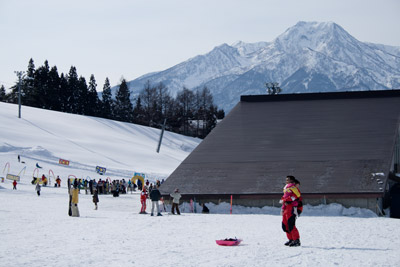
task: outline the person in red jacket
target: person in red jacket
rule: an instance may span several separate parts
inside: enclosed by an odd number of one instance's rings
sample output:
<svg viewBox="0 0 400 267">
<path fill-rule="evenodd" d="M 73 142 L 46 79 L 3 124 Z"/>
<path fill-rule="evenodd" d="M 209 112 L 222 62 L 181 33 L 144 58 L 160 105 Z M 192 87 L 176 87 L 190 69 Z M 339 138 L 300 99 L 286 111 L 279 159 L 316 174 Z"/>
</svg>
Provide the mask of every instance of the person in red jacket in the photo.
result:
<svg viewBox="0 0 400 267">
<path fill-rule="evenodd" d="M 17 190 L 16 185 L 17 187 L 17 182 L 15 179 L 13 182 L 13 190 Z"/>
<path fill-rule="evenodd" d="M 300 236 L 295 224 L 298 213 L 297 212 L 299 201 L 301 197 L 301 193 L 296 186 L 296 178 L 293 176 L 287 176 L 286 181 L 286 185 L 283 190 L 284 194 L 280 201 L 282 204 L 282 229 L 286 233 L 288 240 L 285 244 L 287 246 L 301 246 L 300 240 Z"/>
<path fill-rule="evenodd" d="M 143 187 L 143 190 L 142 190 L 140 198 L 141 204 L 142 205 L 141 208 L 140 214 L 147 214 L 146 209 L 146 201 L 148 197 L 148 195 L 146 187 Z"/>
</svg>

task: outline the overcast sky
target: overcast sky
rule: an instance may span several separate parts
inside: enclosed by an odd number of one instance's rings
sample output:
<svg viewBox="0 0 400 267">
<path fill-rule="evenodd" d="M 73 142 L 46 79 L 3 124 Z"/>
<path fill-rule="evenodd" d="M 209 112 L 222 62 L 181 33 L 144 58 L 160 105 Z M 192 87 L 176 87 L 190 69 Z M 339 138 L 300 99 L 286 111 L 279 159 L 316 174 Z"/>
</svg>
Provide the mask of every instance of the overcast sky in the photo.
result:
<svg viewBox="0 0 400 267">
<path fill-rule="evenodd" d="M 59 73 L 68 73 L 71 66 L 75 66 L 79 75 L 84 76 L 88 82 L 93 73 L 98 84 L 97 91 L 102 91 L 105 78 L 109 78 L 112 86 L 119 84 L 122 76 L 129 81 L 147 73 L 166 69 L 197 55 L 206 53 L 222 43 L 231 44 L 239 40 L 246 42 L 271 41 L 299 21 L 331 21 L 338 24 L 360 41 L 400 46 L 400 0 L 239 0 L 71 0 L 0 0 L 0 84 L 8 88 L 15 84 L 17 79 L 14 71 L 26 71 L 29 59 L 33 58 L 36 68 L 43 65 L 44 61 L 48 59 L 50 67 L 57 66 Z"/>
</svg>

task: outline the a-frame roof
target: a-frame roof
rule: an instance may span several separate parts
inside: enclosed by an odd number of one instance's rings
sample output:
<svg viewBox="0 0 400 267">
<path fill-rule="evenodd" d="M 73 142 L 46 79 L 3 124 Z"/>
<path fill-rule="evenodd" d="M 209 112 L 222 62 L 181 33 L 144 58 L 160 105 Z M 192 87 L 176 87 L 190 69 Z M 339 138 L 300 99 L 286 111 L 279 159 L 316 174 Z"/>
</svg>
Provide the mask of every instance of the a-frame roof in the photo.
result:
<svg viewBox="0 0 400 267">
<path fill-rule="evenodd" d="M 160 188 L 162 193 L 168 193 L 179 187 L 182 194 L 281 194 L 286 175 L 293 175 L 300 180 L 303 194 L 358 194 L 362 193 L 373 194 L 382 194 L 384 185 L 378 183 L 374 173 L 384 173 L 382 181 L 386 179 L 391 166 L 394 146 L 399 127 L 400 111 L 400 90 L 386 90 L 384 91 L 269 95 L 255 96 L 242 96 L 241 100 L 229 114 L 181 164 L 170 176 Z"/>
</svg>

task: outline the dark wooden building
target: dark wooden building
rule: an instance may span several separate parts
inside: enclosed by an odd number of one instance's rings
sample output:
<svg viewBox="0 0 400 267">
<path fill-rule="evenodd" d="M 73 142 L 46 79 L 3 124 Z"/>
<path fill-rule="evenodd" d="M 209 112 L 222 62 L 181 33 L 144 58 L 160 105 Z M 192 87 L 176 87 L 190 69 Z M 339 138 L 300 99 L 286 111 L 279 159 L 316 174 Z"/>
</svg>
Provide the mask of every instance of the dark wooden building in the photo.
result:
<svg viewBox="0 0 400 267">
<path fill-rule="evenodd" d="M 170 176 L 160 188 L 162 194 L 166 195 L 178 187 L 186 199 L 195 198 L 199 201 L 209 202 L 228 201 L 232 195 L 235 204 L 249 206 L 278 206 L 286 175 L 293 175 L 301 181 L 301 189 L 305 203 L 313 204 L 330 203 L 338 203 L 348 206 L 368 208 L 378 213 L 383 209 L 385 193 L 390 191 L 390 176 L 395 182 L 399 155 L 400 90 L 376 91 L 241 96 L 241 100 L 226 117 L 181 164 Z"/>
</svg>

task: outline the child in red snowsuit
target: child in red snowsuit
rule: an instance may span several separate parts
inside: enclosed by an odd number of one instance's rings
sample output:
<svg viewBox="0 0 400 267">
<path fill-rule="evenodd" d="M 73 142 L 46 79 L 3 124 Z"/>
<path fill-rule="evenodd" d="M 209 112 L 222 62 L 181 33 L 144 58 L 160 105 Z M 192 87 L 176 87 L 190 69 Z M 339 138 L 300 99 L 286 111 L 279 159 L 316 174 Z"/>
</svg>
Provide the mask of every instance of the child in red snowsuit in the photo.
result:
<svg viewBox="0 0 400 267">
<path fill-rule="evenodd" d="M 282 216 L 283 214 L 282 223 L 282 229 L 286 234 L 289 240 L 284 245 L 291 246 L 300 246 L 300 236 L 295 224 L 296 218 L 298 215 L 297 210 L 301 196 L 301 194 L 295 183 L 296 179 L 292 176 L 288 176 L 286 180 L 287 185 L 285 186 L 283 192 L 285 193 L 281 199 L 282 207 Z"/>
<path fill-rule="evenodd" d="M 143 187 L 143 192 L 142 190 L 140 198 L 141 204 L 141 209 L 140 214 L 147 214 L 145 210 L 146 210 L 146 202 L 148 195 L 146 188 L 147 187 Z"/>
<path fill-rule="evenodd" d="M 17 187 L 17 182 L 15 179 L 13 182 L 13 190 L 17 190 L 16 185 Z"/>
</svg>

